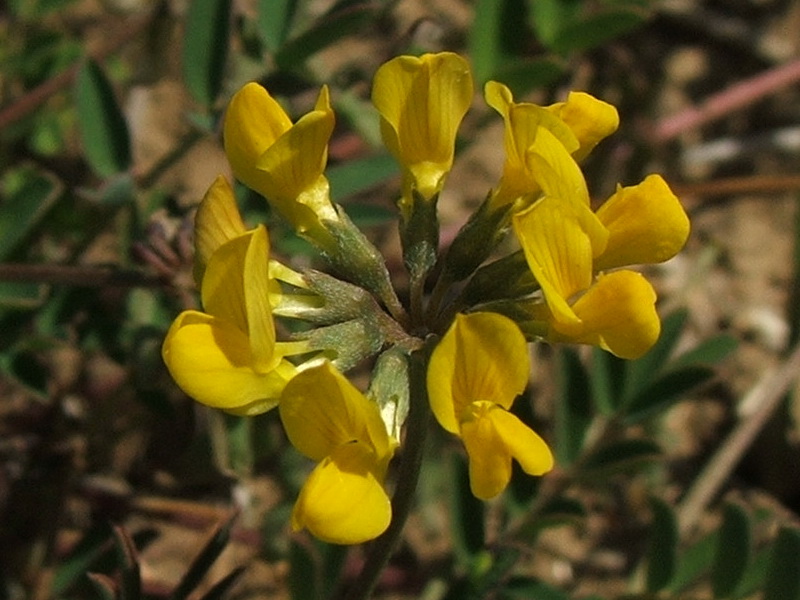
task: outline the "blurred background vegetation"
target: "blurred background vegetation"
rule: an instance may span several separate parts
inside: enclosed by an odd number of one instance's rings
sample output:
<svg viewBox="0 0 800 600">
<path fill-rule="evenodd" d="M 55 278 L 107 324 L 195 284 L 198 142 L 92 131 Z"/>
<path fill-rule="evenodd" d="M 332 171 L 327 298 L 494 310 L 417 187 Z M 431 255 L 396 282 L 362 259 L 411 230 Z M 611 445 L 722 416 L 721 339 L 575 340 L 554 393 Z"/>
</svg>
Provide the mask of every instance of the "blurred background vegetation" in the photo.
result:
<svg viewBox="0 0 800 600">
<path fill-rule="evenodd" d="M 553 444 L 559 467 L 539 482 L 521 476 L 501 499 L 486 506 L 469 495 L 464 457 L 443 433 L 433 436 L 422 477 L 417 508 L 375 594 L 383 598 L 609 599 L 614 598 L 800 598 L 800 411 L 793 391 L 799 370 L 796 202 L 800 181 L 800 0 L 10 0 L 0 7 L 0 598 L 323 598 L 343 596 L 363 561 L 364 549 L 326 546 L 288 530 L 288 515 L 309 464 L 289 448 L 275 413 L 241 420 L 205 409 L 179 393 L 161 364 L 160 344 L 173 316 L 198 302 L 191 278 L 193 209 L 217 173 L 229 174 L 218 129 L 227 98 L 248 80 L 261 81 L 295 117 L 310 108 L 321 83 L 330 85 L 337 119 L 328 168 L 334 197 L 383 249 L 399 283 L 404 279 L 394 225 L 397 167 L 380 146 L 377 115 L 368 101 L 374 69 L 397 54 L 452 49 L 470 58 L 478 86 L 493 78 L 506 83 L 522 98 L 544 104 L 563 99 L 570 89 L 587 91 L 619 107 L 622 129 L 596 149 L 584 166 L 591 192 L 598 200 L 654 171 L 665 175 L 693 217 L 693 236 L 684 254 L 652 271 L 665 321 L 663 339 L 647 356 L 631 363 L 584 349 L 535 346 L 532 385 L 519 411 Z M 502 165 L 502 125 L 478 96 L 460 135 L 458 160 L 440 204 L 445 244 L 497 178 Z M 312 251 L 271 216 L 264 201 L 237 187 L 247 222 L 268 221 L 276 255 L 298 267 L 316 264 Z"/>
</svg>

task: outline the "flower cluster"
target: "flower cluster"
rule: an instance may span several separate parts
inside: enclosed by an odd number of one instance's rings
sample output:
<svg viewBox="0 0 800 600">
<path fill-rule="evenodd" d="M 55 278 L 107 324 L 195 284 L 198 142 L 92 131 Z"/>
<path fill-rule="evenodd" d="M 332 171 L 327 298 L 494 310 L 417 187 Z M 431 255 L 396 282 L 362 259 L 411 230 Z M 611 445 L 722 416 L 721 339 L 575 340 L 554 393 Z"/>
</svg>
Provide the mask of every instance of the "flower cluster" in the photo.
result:
<svg viewBox="0 0 800 600">
<path fill-rule="evenodd" d="M 509 410 L 529 379 L 528 342 L 595 344 L 623 358 L 638 358 L 654 344 L 660 331 L 655 292 L 644 276 L 626 266 L 666 261 L 680 251 L 690 231 L 687 216 L 663 179 L 653 174 L 637 185 L 620 188 L 595 212 L 578 162 L 619 125 L 615 108 L 585 93 L 571 93 L 565 101 L 546 107 L 515 101 L 508 87 L 494 81 L 485 85 L 485 102 L 504 119 L 505 164 L 499 181 L 446 250 L 439 251 L 437 201 L 453 164 L 457 131 L 475 95 L 469 65 L 458 54 L 440 53 L 420 57 L 402 56 L 385 63 L 376 74 L 371 98 L 379 114 L 383 141 L 402 169 L 399 224 L 410 288 L 401 300 L 379 252 L 332 200 L 324 170 L 335 119 L 328 89 L 323 87 L 313 109 L 295 122 L 260 84 L 248 83 L 231 100 L 224 119 L 224 146 L 236 179 L 260 194 L 303 237 L 316 246 L 337 277 L 310 269 L 298 271 L 270 257 L 269 235 L 263 224 L 248 229 L 239 213 L 230 182 L 219 176 L 198 207 L 195 226 L 196 278 L 203 310 L 187 310 L 178 316 L 164 339 L 163 358 L 177 384 L 198 402 L 239 415 L 254 415 L 277 407 L 291 445 L 317 463 L 301 491 L 292 515 L 292 526 L 334 543 L 355 544 L 377 537 L 391 524 L 393 508 L 386 487 L 389 464 L 404 437 L 404 445 L 419 443 L 414 427 L 425 427 L 425 420 L 403 427 L 409 411 L 430 409 L 441 426 L 464 443 L 472 492 L 481 500 L 498 496 L 509 484 L 513 459 L 531 476 L 550 471 L 554 459 L 545 441 Z M 370 357 L 377 357 L 369 390 L 361 392 L 342 374 Z M 275 320 L 304 321 L 299 333 L 281 337 Z M 499 244 L 513 234 L 519 249 L 497 258 Z M 428 367 L 421 377 L 408 364 L 419 357 Z"/>
</svg>

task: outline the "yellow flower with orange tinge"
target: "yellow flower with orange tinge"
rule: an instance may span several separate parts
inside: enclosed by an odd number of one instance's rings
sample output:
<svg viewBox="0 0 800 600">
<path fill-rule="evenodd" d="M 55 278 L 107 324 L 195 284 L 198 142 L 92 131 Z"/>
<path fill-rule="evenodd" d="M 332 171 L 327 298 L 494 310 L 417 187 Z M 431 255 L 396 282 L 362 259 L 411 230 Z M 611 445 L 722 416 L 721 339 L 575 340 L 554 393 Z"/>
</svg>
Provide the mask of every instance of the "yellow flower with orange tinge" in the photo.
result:
<svg viewBox="0 0 800 600">
<path fill-rule="evenodd" d="M 453 163 L 457 130 L 472 101 L 473 85 L 470 67 L 465 59 L 454 53 L 442 52 L 419 57 L 401 56 L 384 63 L 378 70 L 373 80 L 372 101 L 381 116 L 381 133 L 386 146 L 400 164 L 403 171 L 403 189 L 401 208 L 406 216 L 415 190 L 424 200 L 430 200 L 440 192 Z"/>
<path fill-rule="evenodd" d="M 510 482 L 513 458 L 529 475 L 541 475 L 553 468 L 553 456 L 546 443 L 509 410 L 516 397 L 523 392 L 528 382 L 530 365 L 525 337 L 515 323 L 503 315 L 487 312 L 459 314 L 433 351 L 427 373 L 427 389 L 432 410 L 441 427 L 463 439 L 469 460 L 469 475 L 472 492 L 477 498 L 488 499 L 500 494 Z"/>
<path fill-rule="evenodd" d="M 318 463 L 304 484 L 292 513 L 292 526 L 296 531 L 305 528 L 322 541 L 340 544 L 358 544 L 377 537 L 389 526 L 392 514 L 390 500 L 383 486 L 389 462 L 398 443 L 388 434 L 376 403 L 368 399 L 328 362 L 301 371 L 285 388 L 279 406 L 280 416 L 289 439 L 297 450 Z"/>
<path fill-rule="evenodd" d="M 339 216 L 330 199 L 329 184 L 323 173 L 327 163 L 328 144 L 335 122 L 327 87 L 323 86 L 313 110 L 301 117 L 294 125 L 284 110 L 266 89 L 256 83 L 247 83 L 231 100 L 224 119 L 224 143 L 227 156 L 236 177 L 246 185 L 264 196 L 277 211 L 300 233 L 309 237 L 324 248 L 329 245 L 329 236 L 324 227 L 324 221 L 339 221 Z"/>
<path fill-rule="evenodd" d="M 282 343 L 277 341 L 271 303 L 277 297 L 269 277 L 269 242 L 266 228 L 262 225 L 247 231 L 236 208 L 231 187 L 224 178 L 219 177 L 211 186 L 198 210 L 195 229 L 196 275 L 199 279 L 203 311 L 187 310 L 180 314 L 169 329 L 162 347 L 163 358 L 173 379 L 188 395 L 203 404 L 237 414 L 256 414 L 275 407 L 286 384 L 299 370 L 284 357 L 306 351 L 303 343 Z"/>
</svg>

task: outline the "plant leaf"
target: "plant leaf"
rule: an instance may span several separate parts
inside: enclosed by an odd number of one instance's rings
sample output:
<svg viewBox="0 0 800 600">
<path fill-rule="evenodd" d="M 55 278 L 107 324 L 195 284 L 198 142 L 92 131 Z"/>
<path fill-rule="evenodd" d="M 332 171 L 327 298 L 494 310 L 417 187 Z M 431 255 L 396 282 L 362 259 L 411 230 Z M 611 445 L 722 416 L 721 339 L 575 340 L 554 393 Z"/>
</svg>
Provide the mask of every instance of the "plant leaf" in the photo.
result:
<svg viewBox="0 0 800 600">
<path fill-rule="evenodd" d="M 650 504 L 653 516 L 650 532 L 650 539 L 647 554 L 646 590 L 654 594 L 668 586 L 675 573 L 678 539 L 678 531 L 676 518 L 672 507 L 659 498 L 651 497 Z"/>
<path fill-rule="evenodd" d="M 559 386 L 559 398 L 555 405 L 555 427 L 554 438 L 556 443 L 554 449 L 557 461 L 561 466 L 568 466 L 579 456 L 584 444 L 585 435 L 593 416 L 593 407 L 589 400 L 591 393 L 589 377 L 576 351 L 572 348 L 564 347 L 559 354 L 558 368 Z"/>
<path fill-rule="evenodd" d="M 93 59 L 87 59 L 78 71 L 75 83 L 75 94 L 79 131 L 86 158 L 94 172 L 102 177 L 108 177 L 128 169 L 131 165 L 130 135 L 122 112 L 117 102 L 111 85 L 101 69 Z"/>
<path fill-rule="evenodd" d="M 774 544 L 766 577 L 763 600 L 800 600 L 800 530 L 794 528 L 782 527 Z"/>
<path fill-rule="evenodd" d="M 712 587 L 715 598 L 725 598 L 731 595 L 737 587 L 743 576 L 749 559 L 751 541 L 749 517 L 742 507 L 733 504 L 729 504 L 725 506 L 723 521 L 720 529 L 719 540 L 712 570 Z"/>
<path fill-rule="evenodd" d="M 229 43 L 229 29 L 231 0 L 191 0 L 186 18 L 186 22 L 182 61 L 184 78 L 187 88 L 195 101 L 208 108 L 212 106 L 219 95 L 222 85 L 227 58 Z"/>
<path fill-rule="evenodd" d="M 257 23 L 263 41 L 269 51 L 274 54 L 278 52 L 287 38 L 298 4 L 297 0 L 258 0 L 258 14 Z"/>
<path fill-rule="evenodd" d="M 711 379 L 715 373 L 712 368 L 701 366 L 689 366 L 667 372 L 659 377 L 632 399 L 626 408 L 625 423 L 629 425 L 637 423 L 659 412 L 666 410 L 675 402 L 683 398 L 686 393 Z"/>
<path fill-rule="evenodd" d="M 605 477 L 612 474 L 630 469 L 644 462 L 657 459 L 662 453 L 660 446 L 652 440 L 646 439 L 626 439 L 600 447 L 587 458 L 583 465 L 583 472 L 593 477 L 601 476 Z"/>
</svg>

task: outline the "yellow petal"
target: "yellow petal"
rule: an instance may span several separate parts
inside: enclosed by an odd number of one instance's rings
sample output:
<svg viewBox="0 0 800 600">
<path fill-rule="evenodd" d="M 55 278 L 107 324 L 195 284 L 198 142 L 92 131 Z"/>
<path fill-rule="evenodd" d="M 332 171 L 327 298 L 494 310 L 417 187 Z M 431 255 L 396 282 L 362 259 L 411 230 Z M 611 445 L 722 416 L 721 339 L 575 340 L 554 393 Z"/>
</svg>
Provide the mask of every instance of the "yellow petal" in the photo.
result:
<svg viewBox="0 0 800 600">
<path fill-rule="evenodd" d="M 205 267 L 214 251 L 224 243 L 244 233 L 245 227 L 238 209 L 232 188 L 226 178 L 220 175 L 215 180 L 209 188 L 199 206 L 195 218 L 195 281 L 200 284 Z"/>
<path fill-rule="evenodd" d="M 512 457 L 508 449 L 498 434 L 491 419 L 483 415 L 462 424 L 461 434 L 469 460 L 469 474 L 471 491 L 477 498 L 488 500 L 500 494 L 506 487 L 510 481 L 512 470 Z"/>
<path fill-rule="evenodd" d="M 525 337 L 512 320 L 499 314 L 487 312 L 477 312 L 466 315 L 459 314 L 433 351 L 428 367 L 427 383 L 429 401 L 434 415 L 444 429 L 458 435 L 464 412 L 473 402 L 486 400 L 509 408 L 517 396 L 522 393 L 528 382 L 530 363 Z"/>
<path fill-rule="evenodd" d="M 527 209 L 514 215 L 512 220 L 515 233 L 522 247 L 530 269 L 540 286 L 553 316 L 563 327 L 578 326 L 579 320 L 568 304 L 573 295 L 586 289 L 591 285 L 593 277 L 592 260 L 595 247 L 604 245 L 603 228 L 587 206 L 565 202 L 546 196 Z"/>
<path fill-rule="evenodd" d="M 373 80 L 372 100 L 382 119 L 381 129 L 385 144 L 405 170 L 410 173 L 415 187 L 426 198 L 431 198 L 440 190 L 445 176 L 452 166 L 457 130 L 472 100 L 473 86 L 470 69 L 466 60 L 453 53 L 443 52 L 435 54 L 426 54 L 421 57 L 401 56 L 387 62 L 378 69 Z"/>
<path fill-rule="evenodd" d="M 253 368 L 253 358 L 247 337 L 236 325 L 223 319 L 195 311 L 185 311 L 175 320 L 165 339 L 162 350 L 163 359 L 172 377 L 185 392 L 200 403 L 240 414 L 254 414 L 271 409 L 276 405 L 286 384 L 296 371 L 288 361 L 282 361 L 271 371 L 264 373 L 256 372 Z"/>
<path fill-rule="evenodd" d="M 511 478 L 511 463 L 513 458 L 519 462 L 525 472 L 532 475 L 540 475 L 552 469 L 553 457 L 547 445 L 538 435 L 525 425 L 515 416 L 499 406 L 490 402 L 478 402 L 469 407 L 469 419 L 462 423 L 462 436 L 469 459 L 469 469 L 471 490 L 476 497 L 483 499 L 493 498 L 504 490 Z"/>
<path fill-rule="evenodd" d="M 323 175 L 327 162 L 328 145 L 335 123 L 334 114 L 330 106 L 328 88 L 323 86 L 315 109 L 305 115 L 260 156 L 256 162 L 256 168 L 269 176 L 264 181 L 263 193 L 281 214 L 301 232 L 305 232 L 318 226 L 320 220 L 338 220 L 338 216 L 330 200 L 328 181 Z"/>
<path fill-rule="evenodd" d="M 551 470 L 554 463 L 553 456 L 549 448 L 542 438 L 521 421 L 517 416 L 505 410 L 498 408 L 489 412 L 487 417 L 491 419 L 498 435 L 503 441 L 512 457 L 518 461 L 524 472 L 533 475 L 541 475 Z"/>
<path fill-rule="evenodd" d="M 541 128 L 536 137 L 533 144 L 527 149 L 525 159 L 529 169 L 544 194 L 553 197 L 587 206 L 589 205 L 589 194 L 583 174 L 574 158 L 560 140 L 549 130 Z"/>
<path fill-rule="evenodd" d="M 269 187 L 268 175 L 256 169 L 256 162 L 266 150 L 276 142 L 278 138 L 291 128 L 292 124 L 288 116 L 280 105 L 261 85 L 250 82 L 234 95 L 229 104 L 224 119 L 224 141 L 225 151 L 237 179 L 252 189 L 266 196 L 263 190 Z"/>
<path fill-rule="evenodd" d="M 208 314 L 221 318 L 235 325 L 249 340 L 255 370 L 263 372 L 271 370 L 282 358 L 273 352 L 276 338 L 269 299 L 270 289 L 268 275 L 269 247 L 266 228 L 260 224 L 257 228 L 223 244 L 212 255 L 208 263 L 201 288 L 202 304 Z"/>
<path fill-rule="evenodd" d="M 332 455 L 323 459 L 312 472 L 302 489 L 292 514 L 292 525 L 295 530 L 306 528 L 316 537 L 326 542 L 340 544 L 358 544 L 373 539 L 385 531 L 391 520 L 391 504 L 381 482 L 373 472 L 375 456 L 361 443 L 350 443 L 335 449 Z"/>
<path fill-rule="evenodd" d="M 572 341 L 597 345 L 622 358 L 631 359 L 638 358 L 650 349 L 656 341 L 660 333 L 660 321 L 655 308 L 656 295 L 651 285 L 641 274 L 633 271 L 623 270 L 599 276 L 596 283 L 573 304 L 573 309 L 584 325 L 580 335 L 574 337 Z"/>
<path fill-rule="evenodd" d="M 504 85 L 494 81 L 488 81 L 485 87 L 485 97 L 488 104 L 503 116 L 505 129 L 504 134 L 504 142 L 506 157 L 503 173 L 500 183 L 492 198 L 493 203 L 503 205 L 525 195 L 536 195 L 541 189 L 536 170 L 531 170 L 531 165 L 528 160 L 528 151 L 536 143 L 537 133 L 540 129 L 544 129 L 560 143 L 567 155 L 578 146 L 578 142 L 569 128 L 549 110 L 530 103 L 514 103 L 511 91 Z M 544 143 L 551 143 L 550 138 L 546 138 Z"/>
<path fill-rule="evenodd" d="M 627 265 L 664 262 L 676 255 L 686 242 L 690 229 L 689 220 L 680 202 L 660 175 L 649 175 L 638 185 L 618 188 L 617 192 L 598 209 L 597 216 L 610 232 L 606 250 L 595 260 L 595 269 L 600 270 Z"/>
<path fill-rule="evenodd" d="M 579 142 L 580 147 L 571 153 L 577 162 L 583 160 L 599 142 L 616 131 L 619 125 L 619 117 L 616 108 L 611 105 L 583 92 L 570 92 L 566 102 L 556 103 L 548 108 L 569 126 Z"/>
<path fill-rule="evenodd" d="M 338 215 L 330 200 L 327 180 L 322 176 L 327 160 L 327 145 L 334 126 L 334 115 L 330 105 L 328 88 L 323 86 L 313 111 L 300 118 L 297 124 L 293 125 L 284 111 L 262 86 L 250 82 L 233 97 L 226 113 L 224 128 L 225 150 L 237 178 L 267 199 L 281 215 L 302 233 L 313 231 L 312 237 L 326 237 L 319 221 L 326 219 L 338 220 Z"/>
<path fill-rule="evenodd" d="M 298 451 L 312 459 L 319 461 L 330 454 L 339 446 L 356 441 L 371 449 L 379 459 L 386 463 L 394 450 L 376 403 L 369 400 L 329 363 L 325 363 L 301 371 L 289 384 L 284 391 L 280 406 L 280 415 L 289 439 Z"/>
</svg>

